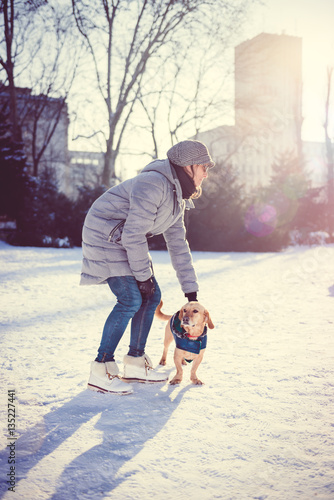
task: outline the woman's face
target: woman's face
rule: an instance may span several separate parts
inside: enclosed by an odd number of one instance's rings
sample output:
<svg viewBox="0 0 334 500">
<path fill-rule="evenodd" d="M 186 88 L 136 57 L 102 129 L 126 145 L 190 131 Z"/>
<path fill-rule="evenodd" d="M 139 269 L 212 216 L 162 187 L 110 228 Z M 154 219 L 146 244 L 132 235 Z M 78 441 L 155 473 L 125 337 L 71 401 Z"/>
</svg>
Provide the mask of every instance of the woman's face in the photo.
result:
<svg viewBox="0 0 334 500">
<path fill-rule="evenodd" d="M 194 164 L 192 167 L 188 166 L 184 167 L 187 173 L 193 178 L 196 188 L 200 187 L 202 183 L 203 180 L 208 177 L 208 170 L 209 166 L 207 165 Z"/>
</svg>

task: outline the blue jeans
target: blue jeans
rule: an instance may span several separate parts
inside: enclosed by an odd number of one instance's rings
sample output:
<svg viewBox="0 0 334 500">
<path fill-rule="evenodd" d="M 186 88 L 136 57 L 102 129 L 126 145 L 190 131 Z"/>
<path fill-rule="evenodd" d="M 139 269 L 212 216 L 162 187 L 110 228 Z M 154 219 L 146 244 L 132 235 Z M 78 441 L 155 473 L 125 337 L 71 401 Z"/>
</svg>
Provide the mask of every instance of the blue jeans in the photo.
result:
<svg viewBox="0 0 334 500">
<path fill-rule="evenodd" d="M 130 320 L 132 320 L 131 325 L 131 335 L 128 355 L 136 357 L 142 356 L 145 352 L 146 341 L 152 324 L 155 310 L 161 299 L 161 294 L 160 289 L 153 275 L 153 279 L 155 284 L 155 292 L 150 298 L 143 299 L 138 288 L 136 280 L 133 276 L 121 276 L 117 277 L 112 277 L 107 280 L 111 290 L 117 298 L 117 302 L 107 319 L 104 328 L 98 354 L 96 361 L 102 362 L 113 361 L 115 350 Z"/>
</svg>

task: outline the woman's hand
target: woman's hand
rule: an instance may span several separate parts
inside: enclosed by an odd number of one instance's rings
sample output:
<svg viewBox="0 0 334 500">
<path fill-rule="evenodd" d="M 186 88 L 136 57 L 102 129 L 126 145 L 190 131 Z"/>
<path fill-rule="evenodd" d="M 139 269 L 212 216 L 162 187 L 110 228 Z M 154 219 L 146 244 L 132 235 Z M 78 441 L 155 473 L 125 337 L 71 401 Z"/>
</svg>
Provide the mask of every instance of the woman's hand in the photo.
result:
<svg viewBox="0 0 334 500">
<path fill-rule="evenodd" d="M 197 292 L 188 292 L 190 293 L 185 293 L 185 297 L 189 299 L 188 300 L 189 302 L 193 301 L 197 301 Z"/>
<path fill-rule="evenodd" d="M 142 282 L 141 281 L 137 281 L 137 285 L 141 294 L 143 299 L 144 299 L 148 298 L 154 294 L 155 290 L 155 285 L 153 280 L 152 277 L 147 280 Z"/>
</svg>

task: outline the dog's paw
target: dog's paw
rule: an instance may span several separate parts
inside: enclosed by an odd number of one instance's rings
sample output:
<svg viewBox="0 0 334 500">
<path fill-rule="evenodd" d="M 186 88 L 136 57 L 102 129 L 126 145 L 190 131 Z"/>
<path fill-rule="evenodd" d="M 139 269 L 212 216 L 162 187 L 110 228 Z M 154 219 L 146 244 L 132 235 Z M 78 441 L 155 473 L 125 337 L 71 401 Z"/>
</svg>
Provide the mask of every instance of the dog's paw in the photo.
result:
<svg viewBox="0 0 334 500">
<path fill-rule="evenodd" d="M 182 379 L 174 377 L 169 383 L 171 384 L 169 385 L 176 385 L 181 383 Z"/>
<path fill-rule="evenodd" d="M 197 379 L 191 379 L 192 383 L 195 385 L 205 385 L 203 384 L 205 383 L 200 380 L 196 378 Z"/>
<path fill-rule="evenodd" d="M 159 363 L 159 365 L 165 366 L 166 364 L 166 359 L 162 358 L 161 359 Z"/>
</svg>

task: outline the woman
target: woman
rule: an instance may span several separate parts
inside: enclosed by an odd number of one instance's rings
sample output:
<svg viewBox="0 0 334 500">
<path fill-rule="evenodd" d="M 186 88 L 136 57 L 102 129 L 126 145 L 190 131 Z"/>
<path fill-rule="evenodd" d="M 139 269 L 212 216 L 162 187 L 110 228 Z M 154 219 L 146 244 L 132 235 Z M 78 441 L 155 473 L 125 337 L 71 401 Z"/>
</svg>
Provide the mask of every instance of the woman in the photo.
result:
<svg viewBox="0 0 334 500">
<path fill-rule="evenodd" d="M 93 203 L 85 219 L 83 230 L 83 261 L 81 279 L 81 285 L 107 283 L 118 301 L 106 321 L 97 357 L 92 363 L 88 388 L 98 391 L 114 393 L 131 393 L 132 388 L 118 377 L 119 371 L 114 358 L 114 352 L 131 319 L 131 336 L 128 354 L 124 356 L 124 381 L 161 382 L 167 380 L 165 376 L 154 371 L 151 361 L 145 353 L 145 346 L 153 319 L 155 310 L 161 299 L 161 292 L 154 276 L 147 240 L 150 236 L 163 234 L 175 270 L 182 289 L 189 301 L 197 299 L 198 284 L 186 236 L 184 221 L 184 209 L 195 207 L 191 198 L 200 196 L 202 180 L 207 177 L 207 170 L 215 165 L 206 146 L 199 141 L 187 140 L 174 145 L 167 153 L 168 159 L 154 161 L 145 167 L 140 174 L 111 188 Z"/>
</svg>

